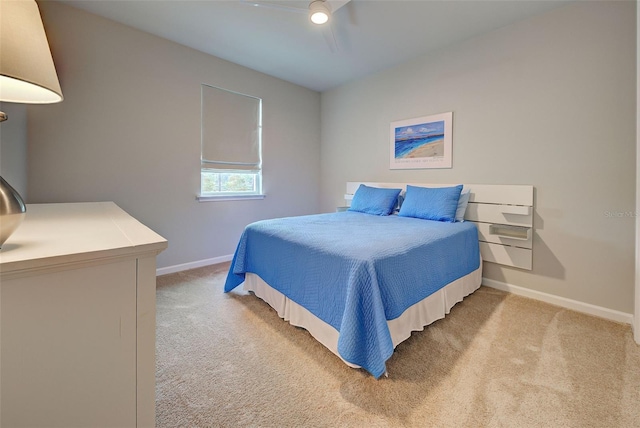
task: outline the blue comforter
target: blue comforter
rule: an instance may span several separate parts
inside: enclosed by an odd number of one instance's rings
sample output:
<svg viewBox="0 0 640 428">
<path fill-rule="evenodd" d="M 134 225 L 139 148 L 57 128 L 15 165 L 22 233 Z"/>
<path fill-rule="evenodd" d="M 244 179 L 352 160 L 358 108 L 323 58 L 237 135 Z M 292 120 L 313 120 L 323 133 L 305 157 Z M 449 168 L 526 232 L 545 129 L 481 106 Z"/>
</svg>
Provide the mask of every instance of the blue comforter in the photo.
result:
<svg viewBox="0 0 640 428">
<path fill-rule="evenodd" d="M 239 241 L 225 285 L 225 292 L 229 292 L 243 282 L 247 272 L 255 273 L 271 286 L 339 331 L 338 351 L 343 359 L 364 368 L 377 378 L 386 372 L 385 362 L 393 354 L 393 345 L 386 321 L 398 317 L 409 307 L 453 281 L 477 269 L 480 262 L 477 228 L 471 223 L 446 223 L 420 219 L 394 216 L 378 216 L 348 211 L 339 213 L 324 214 L 259 221 L 246 227 Z"/>
</svg>

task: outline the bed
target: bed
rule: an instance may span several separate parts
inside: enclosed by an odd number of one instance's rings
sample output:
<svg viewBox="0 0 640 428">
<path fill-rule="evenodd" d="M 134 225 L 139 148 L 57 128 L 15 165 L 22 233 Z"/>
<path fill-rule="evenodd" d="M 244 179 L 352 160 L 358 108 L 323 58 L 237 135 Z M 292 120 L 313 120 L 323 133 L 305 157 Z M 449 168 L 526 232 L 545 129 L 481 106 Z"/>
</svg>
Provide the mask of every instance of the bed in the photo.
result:
<svg viewBox="0 0 640 428">
<path fill-rule="evenodd" d="M 313 336 L 350 366 L 363 368 L 377 378 L 386 373 L 386 361 L 392 356 L 394 348 L 414 332 L 447 314 L 452 306 L 477 289 L 481 285 L 482 269 L 477 228 L 473 223 L 454 221 L 462 191 L 462 185 L 444 188 L 440 193 L 444 194 L 428 201 L 425 218 L 424 196 L 435 195 L 433 188 L 427 193 L 407 187 L 404 204 L 396 215 L 398 197 L 404 189 L 388 192 L 381 205 L 380 189 L 372 190 L 363 197 L 362 188 L 357 189 L 350 211 L 258 221 L 246 227 L 237 246 L 225 285 L 225 293 L 242 284 L 277 310 L 280 317 L 308 330 Z M 421 198 L 417 207 L 408 208 L 416 199 L 418 192 Z M 371 211 L 371 206 L 377 209 L 383 204 L 389 210 Z M 441 218 L 444 205 L 448 214 Z M 437 205 L 435 217 L 431 205 Z"/>
</svg>

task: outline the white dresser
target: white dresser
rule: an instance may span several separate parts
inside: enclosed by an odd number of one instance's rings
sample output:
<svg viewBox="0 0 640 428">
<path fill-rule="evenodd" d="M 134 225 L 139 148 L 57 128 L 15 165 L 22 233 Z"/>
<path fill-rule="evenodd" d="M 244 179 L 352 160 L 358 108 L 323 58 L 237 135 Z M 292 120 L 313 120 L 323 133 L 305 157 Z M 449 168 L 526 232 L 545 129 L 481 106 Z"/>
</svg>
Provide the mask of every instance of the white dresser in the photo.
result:
<svg viewBox="0 0 640 428">
<path fill-rule="evenodd" d="M 5 427 L 153 427 L 155 423 L 155 308 L 156 256 L 167 247 L 167 241 L 129 215 L 112 202 L 28 205 L 25 221 L 5 243 L 0 251 L 0 426 Z"/>
</svg>

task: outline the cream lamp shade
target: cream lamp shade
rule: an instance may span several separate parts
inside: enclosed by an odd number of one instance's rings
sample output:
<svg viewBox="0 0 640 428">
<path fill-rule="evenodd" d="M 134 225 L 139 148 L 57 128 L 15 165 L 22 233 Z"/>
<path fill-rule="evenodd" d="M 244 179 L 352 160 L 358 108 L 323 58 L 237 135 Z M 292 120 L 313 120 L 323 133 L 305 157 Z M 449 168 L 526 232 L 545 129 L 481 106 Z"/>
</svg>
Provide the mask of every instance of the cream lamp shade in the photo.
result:
<svg viewBox="0 0 640 428">
<path fill-rule="evenodd" d="M 39 104 L 55 103 L 62 101 L 63 97 L 39 11 L 38 6 L 34 0 L 0 0 L 0 101 L 16 103 Z"/>
</svg>

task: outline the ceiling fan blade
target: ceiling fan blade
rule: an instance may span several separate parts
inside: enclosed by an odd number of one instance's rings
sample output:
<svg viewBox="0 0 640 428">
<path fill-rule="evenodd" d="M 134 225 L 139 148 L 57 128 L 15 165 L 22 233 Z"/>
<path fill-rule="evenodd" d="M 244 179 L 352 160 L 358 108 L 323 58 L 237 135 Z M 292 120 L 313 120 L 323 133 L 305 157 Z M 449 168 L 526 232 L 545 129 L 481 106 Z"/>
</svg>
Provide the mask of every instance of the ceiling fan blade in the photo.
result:
<svg viewBox="0 0 640 428">
<path fill-rule="evenodd" d="M 278 10 L 303 14 L 309 14 L 309 9 L 307 2 L 304 7 L 299 7 L 283 4 L 286 2 L 275 0 L 240 0 L 240 3 L 250 6 L 268 9 Z M 322 26 L 322 34 L 331 52 L 336 53 L 340 50 L 335 33 L 332 21 L 328 25 L 326 24 Z M 327 5 L 333 13 L 350 2 L 352 0 L 325 0 Z M 302 2 L 297 3 L 302 4 Z"/>
<path fill-rule="evenodd" d="M 240 2 L 246 5 L 262 8 L 269 9 L 279 10 L 296 13 L 304 14 L 308 14 L 309 10 L 308 7 L 302 8 L 293 6 L 289 6 L 278 3 L 275 3 L 264 0 L 240 0 Z"/>
<path fill-rule="evenodd" d="M 332 54 L 333 53 L 337 53 L 339 50 L 339 48 L 332 25 L 328 25 L 327 27 L 323 28 L 323 29 L 322 33 L 329 48 Z"/>
<path fill-rule="evenodd" d="M 323 30 L 323 35 L 331 53 L 336 53 L 345 49 L 345 25 L 348 25 L 351 20 L 350 16 L 351 12 L 347 6 L 343 12 L 335 15 L 335 11 L 350 3 L 351 0 L 326 0 L 331 6 L 334 14 L 330 23 Z M 348 51 L 348 42 L 346 45 Z"/>
<path fill-rule="evenodd" d="M 309 12 L 308 2 L 303 7 L 299 7 L 283 4 L 283 1 L 278 2 L 266 0 L 240 0 L 241 3 L 252 6 L 257 7 L 288 11 L 298 13 L 303 13 L 305 14 Z M 344 6 L 352 0 L 325 0 L 330 9 L 332 13 L 336 11 Z"/>
<path fill-rule="evenodd" d="M 331 11 L 334 12 L 341 8 L 351 1 L 352 0 L 326 0 L 326 4 L 327 2 L 331 7 Z"/>
</svg>

